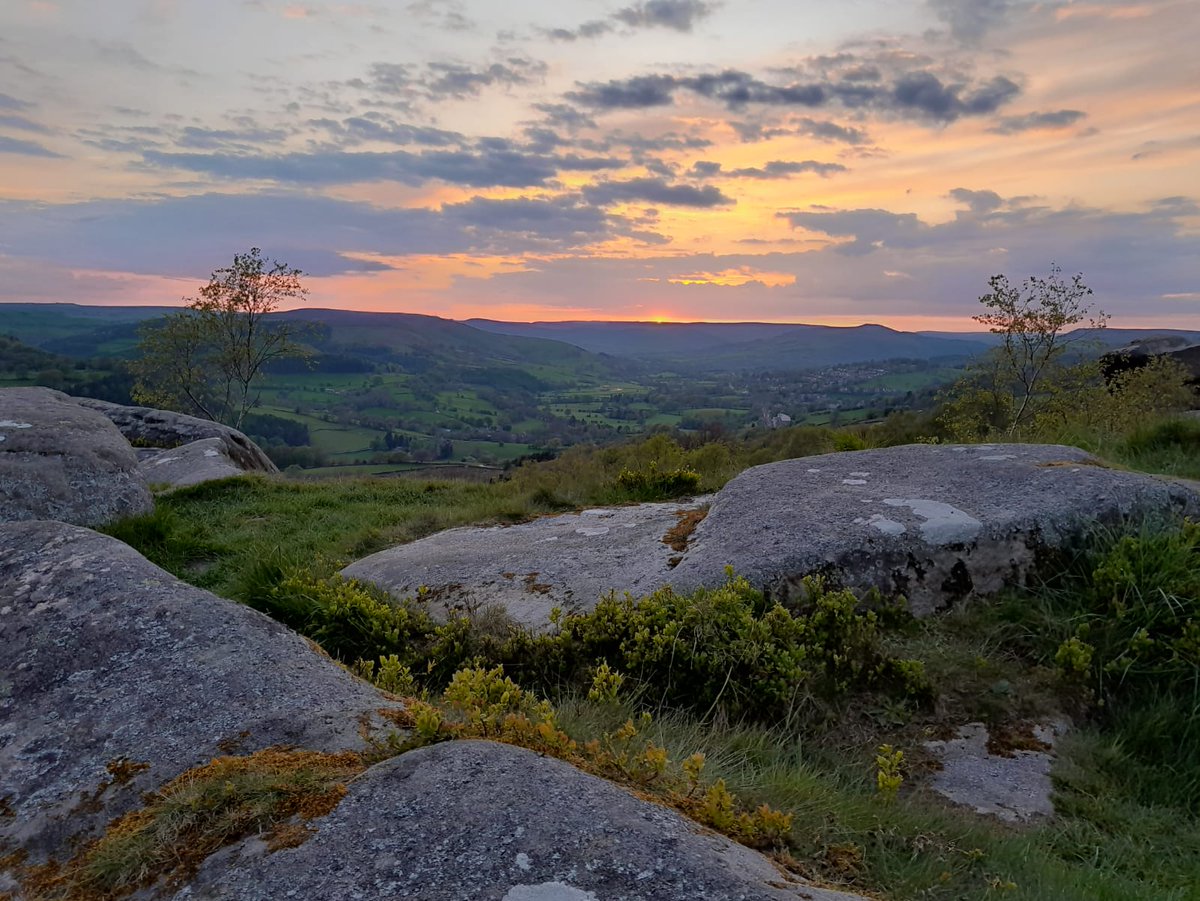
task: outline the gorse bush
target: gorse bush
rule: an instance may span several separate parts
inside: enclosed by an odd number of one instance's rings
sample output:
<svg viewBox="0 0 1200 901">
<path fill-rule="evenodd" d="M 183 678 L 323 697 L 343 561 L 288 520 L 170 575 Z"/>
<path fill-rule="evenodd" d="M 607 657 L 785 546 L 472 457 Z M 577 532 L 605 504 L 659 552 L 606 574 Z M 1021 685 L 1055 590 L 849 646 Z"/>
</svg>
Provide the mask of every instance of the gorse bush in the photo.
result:
<svg viewBox="0 0 1200 901">
<path fill-rule="evenodd" d="M 681 468 L 660 471 L 654 461 L 646 469 L 638 470 L 624 469 L 617 476 L 617 484 L 627 495 L 630 500 L 641 501 L 656 501 L 665 500 L 696 493 L 700 484 L 700 475 L 692 469 Z"/>
<path fill-rule="evenodd" d="M 549 692 L 596 690 L 597 678 L 648 705 L 689 709 L 699 713 L 773 721 L 802 713 L 806 707 L 855 691 L 886 691 L 914 701 L 926 701 L 932 693 L 920 662 L 891 657 L 884 649 L 879 613 L 860 608 L 852 592 L 828 590 L 816 580 L 808 583 L 808 600 L 794 612 L 766 599 L 745 580 L 731 575 L 723 586 L 681 594 L 667 587 L 642 598 L 609 595 L 588 614 L 553 616 L 555 631 L 538 635 L 515 626 L 486 630 L 459 616 L 439 624 L 414 601 L 392 602 L 362 584 L 337 578 L 319 579 L 268 567 L 243 600 L 316 641 L 329 653 L 391 692 L 413 687 L 439 692 L 463 665 L 504 666 L 506 674 L 528 689 Z"/>
<path fill-rule="evenodd" d="M 1098 765 L 1111 769 L 1107 777 L 1123 784 L 1144 804 L 1174 806 L 1200 814 L 1200 523 L 1148 523 L 1133 532 L 1097 534 L 1092 548 L 1030 596 L 1013 596 L 1001 609 L 1000 616 L 1022 627 L 1017 641 L 1033 659 L 1053 665 L 1078 694 L 1077 704 L 1111 737 L 1111 752 L 1098 758 Z"/>
<path fill-rule="evenodd" d="M 1120 537 L 1101 554 L 1092 572 L 1088 607 L 1073 637 L 1082 646 L 1090 649 L 1091 672 L 1097 692 L 1104 698 L 1112 696 L 1130 699 L 1150 693 L 1169 692 L 1191 697 L 1192 705 L 1200 712 L 1200 524 L 1186 521 L 1179 528 Z"/>
<path fill-rule="evenodd" d="M 796 613 L 772 601 L 730 572 L 728 581 L 720 587 L 680 594 L 667 586 L 641 599 L 629 595 L 605 597 L 589 615 L 557 617 L 558 634 L 535 640 L 536 654 L 551 661 L 550 669 L 575 675 L 601 661 L 623 673 L 639 690 L 647 703 L 707 712 L 719 710 L 730 718 L 780 719 L 815 700 L 830 699 L 849 691 L 887 689 L 915 699 L 927 698 L 929 690 L 920 663 L 892 658 L 883 650 L 878 613 L 859 611 L 859 600 L 849 591 L 829 591 L 817 580 L 807 582 L 808 599 Z"/>
</svg>

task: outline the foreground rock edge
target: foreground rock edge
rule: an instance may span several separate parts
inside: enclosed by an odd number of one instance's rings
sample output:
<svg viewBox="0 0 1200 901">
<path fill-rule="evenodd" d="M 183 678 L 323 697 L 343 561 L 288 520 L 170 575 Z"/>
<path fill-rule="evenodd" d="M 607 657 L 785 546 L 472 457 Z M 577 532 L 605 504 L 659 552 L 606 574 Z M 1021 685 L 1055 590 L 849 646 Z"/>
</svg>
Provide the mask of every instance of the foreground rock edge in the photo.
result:
<svg viewBox="0 0 1200 901">
<path fill-rule="evenodd" d="M 148 513 L 153 507 L 153 500 L 141 475 L 134 450 L 114 425 L 103 415 L 75 404 L 71 397 L 49 388 L 0 388 L 0 518 L 0 522 L 52 519 L 90 526 L 107 524 L 123 517 Z"/>
<path fill-rule="evenodd" d="M 64 523 L 35 521 L 0 525 L 0 690 L 0 793 L 12 814 L 0 818 L 0 848 L 22 851 L 27 864 L 36 864 L 98 834 L 114 818 L 140 805 L 141 794 L 214 757 L 288 744 L 326 752 L 365 749 L 370 732 L 393 728 L 380 713 L 401 707 L 347 672 L 305 640 L 261 613 L 180 582 L 116 539 Z M 129 778 L 113 778 L 117 769 Z"/>
<path fill-rule="evenodd" d="M 249 842 L 209 861 L 175 899 L 262 901 L 286 896 L 298 899 L 412 897 L 482 901 L 519 901 L 523 899 L 654 899 L 658 901 L 697 901 L 738 898 L 748 901 L 864 901 L 860 896 L 817 888 L 787 875 L 762 855 L 702 828 L 671 809 L 636 798 L 621 788 L 559 760 L 509 745 L 463 739 L 422 748 L 376 765 L 351 784 L 347 795 L 333 812 L 315 823 L 316 833 L 299 847 L 267 854 L 261 842 Z"/>
</svg>

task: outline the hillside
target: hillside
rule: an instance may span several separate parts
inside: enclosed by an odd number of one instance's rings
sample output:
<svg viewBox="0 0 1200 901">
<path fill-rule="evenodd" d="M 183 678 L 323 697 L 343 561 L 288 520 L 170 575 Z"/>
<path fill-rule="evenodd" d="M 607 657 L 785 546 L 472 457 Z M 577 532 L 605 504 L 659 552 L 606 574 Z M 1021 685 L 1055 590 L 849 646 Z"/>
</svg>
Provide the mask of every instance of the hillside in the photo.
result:
<svg viewBox="0 0 1200 901">
<path fill-rule="evenodd" d="M 609 373 L 618 366 L 616 361 L 605 360 L 590 352 L 563 342 L 540 338 L 491 334 L 455 321 L 427 315 L 407 313 L 378 313 L 323 309 L 296 310 L 278 314 L 278 319 L 310 323 L 317 327 L 316 335 L 310 338 L 315 347 L 346 353 L 356 353 L 373 359 L 420 360 L 430 363 L 465 365 L 493 364 L 523 367 L 567 367 L 575 373 L 590 374 Z"/>
<path fill-rule="evenodd" d="M 517 323 L 477 319 L 467 321 L 471 326 L 497 334 L 552 337 L 589 350 L 704 371 L 764 369 L 793 370 L 894 359 L 928 360 L 972 357 L 987 348 L 985 342 L 901 332 L 878 325 L 843 327 L 795 324 L 747 323 L 549 322 Z"/>
</svg>

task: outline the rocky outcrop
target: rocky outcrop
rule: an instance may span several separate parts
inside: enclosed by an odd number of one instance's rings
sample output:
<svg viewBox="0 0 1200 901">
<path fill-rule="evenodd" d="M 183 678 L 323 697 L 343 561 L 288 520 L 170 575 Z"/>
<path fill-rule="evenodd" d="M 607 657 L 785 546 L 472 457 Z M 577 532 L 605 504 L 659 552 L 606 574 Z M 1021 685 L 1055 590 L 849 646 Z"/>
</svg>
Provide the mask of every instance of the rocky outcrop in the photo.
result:
<svg viewBox="0 0 1200 901">
<path fill-rule="evenodd" d="M 1053 815 L 1051 770 L 1054 763 L 1052 753 L 1057 739 L 1068 730 L 1065 722 L 1054 722 L 1031 725 L 1021 734 L 991 735 L 985 724 L 976 722 L 960 727 L 953 738 L 928 742 L 923 746 L 939 763 L 931 777 L 930 788 L 947 799 L 970 808 L 976 812 L 1010 822 L 1029 821 Z"/>
<path fill-rule="evenodd" d="M 258 613 L 179 582 L 115 539 L 63 523 L 25 522 L 0 526 L 0 859 L 0 893 L 20 899 L 39 863 L 69 858 L 121 814 L 139 807 L 147 793 L 214 757 L 282 745 L 322 751 L 361 749 L 384 708 L 399 706 L 352 677 L 298 636 Z M 739 898 L 754 901 L 864 901 L 800 883 L 759 854 L 713 834 L 678 814 L 549 757 L 504 745 L 471 741 L 440 744 L 383 761 L 352 780 L 336 808 L 310 822 L 314 835 L 272 853 L 258 836 L 212 854 L 185 885 L 160 881 L 136 894 L 148 898 L 326 901 L 331 898 L 408 898 L 514 901 L 629 899 L 668 901 Z"/>
<path fill-rule="evenodd" d="M 261 843 L 251 843 L 203 868 L 195 881 L 176 895 L 177 901 L 268 901 L 284 897 L 305 901 L 334 898 L 417 898 L 444 901 L 670 901 L 864 901 L 856 896 L 819 889 L 792 879 L 759 854 L 706 831 L 672 811 L 637 799 L 614 785 L 534 752 L 486 742 L 460 741 L 424 748 L 378 765 L 356 780 L 336 811 L 317 823 L 317 834 L 297 848 L 264 855 Z"/>
<path fill-rule="evenodd" d="M 556 607 L 568 613 L 590 610 L 608 587 L 648 593 L 663 584 L 682 553 L 664 540 L 686 514 L 699 508 L 702 502 L 628 506 L 547 517 L 529 523 L 506 527 L 454 529 L 369 556 L 344 569 L 344 576 L 374 583 L 398 597 L 415 595 L 422 585 L 433 589 L 424 595 L 436 616 L 451 611 L 473 612 L 491 606 L 501 607 L 513 620 L 534 629 L 547 628 L 550 611 Z"/>
<path fill-rule="evenodd" d="M 1151 337 L 1134 341 L 1129 344 L 1106 352 L 1101 359 L 1101 366 L 1106 378 L 1111 379 L 1123 372 L 1140 368 L 1161 357 L 1174 360 L 1187 370 L 1189 383 L 1193 385 L 1200 385 L 1200 343 L 1181 335 Z"/>
<path fill-rule="evenodd" d="M 278 473 L 277 467 L 263 451 L 242 432 L 218 423 L 180 413 L 144 407 L 126 406 L 89 398 L 74 398 L 80 405 L 97 411 L 109 418 L 131 444 L 170 449 L 204 439 L 217 439 L 222 443 L 224 455 L 244 472 Z"/>
<path fill-rule="evenodd" d="M 227 445 L 219 438 L 207 438 L 167 450 L 160 451 L 141 458 L 139 468 L 147 483 L 152 486 L 166 486 L 178 488 L 229 477 L 244 475 L 245 471 L 228 455 Z"/>
<path fill-rule="evenodd" d="M 720 582 L 727 564 L 783 602 L 801 594 L 803 578 L 823 573 L 831 582 L 861 591 L 876 589 L 888 596 L 904 595 L 914 615 L 924 616 L 970 596 L 987 596 L 1027 578 L 1047 551 L 1077 540 L 1098 524 L 1116 524 L 1125 519 L 1200 513 L 1200 497 L 1181 485 L 1153 477 L 1110 469 L 1080 449 L 1048 445 L 909 446 L 789 460 L 752 468 L 737 476 L 717 495 L 705 520 L 698 526 L 688 552 L 672 574 L 672 582 L 684 588 Z"/>
<path fill-rule="evenodd" d="M 709 511 L 676 551 L 664 543 L 688 505 L 659 504 L 591 511 L 503 528 L 453 530 L 371 556 L 343 571 L 402 595 L 426 585 L 425 595 L 439 605 L 500 603 L 518 621 L 541 628 L 551 606 L 586 611 L 608 590 L 644 593 L 667 584 L 683 589 L 722 584 L 728 566 L 783 602 L 802 594 L 804 577 L 820 573 L 833 584 L 906 597 L 914 614 L 927 615 L 968 597 L 987 596 L 1027 578 L 1047 552 L 1079 538 L 1098 523 L 1116 524 L 1125 518 L 1200 513 L 1200 495 L 1178 482 L 1109 469 L 1083 451 L 1058 445 L 911 446 L 785 460 L 744 471 L 713 497 Z"/>
<path fill-rule="evenodd" d="M 0 821 L 0 848 L 22 848 L 34 864 L 137 804 L 143 793 L 220 754 L 289 743 L 320 751 L 361 748 L 365 741 L 358 731 L 389 703 L 291 631 L 255 611 L 179 582 L 116 539 L 62 523 L 24 522 L 0 526 L 0 797 L 8 807 Z M 114 778 L 113 767 L 133 774 L 126 781 Z"/>
<path fill-rule="evenodd" d="M 40 519 L 53 519 L 84 525 L 101 525 L 125 516 L 145 513 L 153 508 L 152 498 L 139 472 L 136 455 L 113 423 L 101 414 L 78 405 L 65 394 L 46 388 L 12 388 L 0 390 L 0 522 Z"/>
</svg>

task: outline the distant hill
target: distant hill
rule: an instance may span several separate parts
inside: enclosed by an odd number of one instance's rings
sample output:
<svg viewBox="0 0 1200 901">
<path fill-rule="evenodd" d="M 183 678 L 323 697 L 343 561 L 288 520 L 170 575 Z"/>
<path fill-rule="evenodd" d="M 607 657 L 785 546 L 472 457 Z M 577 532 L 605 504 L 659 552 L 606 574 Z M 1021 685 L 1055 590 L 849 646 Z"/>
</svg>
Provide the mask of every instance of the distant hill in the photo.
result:
<svg viewBox="0 0 1200 901">
<path fill-rule="evenodd" d="M 540 338 L 488 333 L 456 321 L 428 315 L 405 313 L 380 313 L 319 309 L 304 309 L 278 314 L 281 319 L 311 323 L 316 331 L 309 341 L 321 351 L 354 354 L 382 362 L 392 362 L 419 371 L 435 366 L 462 368 L 498 367 L 531 371 L 552 382 L 567 380 L 578 375 L 610 375 L 630 369 L 628 362 L 600 355 L 567 343 Z"/>
<path fill-rule="evenodd" d="M 677 323 L 576 321 L 519 323 L 482 319 L 468 319 L 464 324 L 495 334 L 551 339 L 571 344 L 593 352 L 632 357 L 664 357 L 695 353 L 737 342 L 755 340 L 785 333 L 797 326 L 785 324 L 761 323 Z"/>
<path fill-rule="evenodd" d="M 769 323 L 538 322 L 526 323 L 473 319 L 462 322 L 422 314 L 365 312 L 323 309 L 303 309 L 277 314 L 280 319 L 313 323 L 312 344 L 324 355 L 398 364 L 418 372 L 437 366 L 539 370 L 539 377 L 576 374 L 611 375 L 636 373 L 646 366 L 684 371 L 795 370 L 895 359 L 960 361 L 980 353 L 999 340 L 987 332 L 903 332 L 875 324 L 847 327 Z M 178 310 L 174 307 L 112 307 L 27 303 L 0 305 L 0 332 L 51 353 L 74 358 L 133 356 L 138 340 L 138 328 L 147 320 Z M 1177 335 L 1200 342 L 1200 332 L 1165 329 L 1111 329 L 1073 331 L 1068 340 L 1095 340 L 1108 348 L 1155 335 Z"/>
<path fill-rule="evenodd" d="M 18 303 L 14 304 L 0 304 L 0 334 L 12 335 L 25 343 L 58 353 L 74 356 L 89 356 L 102 355 L 99 351 L 93 350 L 77 353 L 51 346 L 55 342 L 64 341 L 86 335 L 96 335 L 90 342 L 97 346 L 116 336 L 122 337 L 135 336 L 138 322 L 164 315 L 177 309 L 172 307 L 111 306 L 89 306 L 65 303 Z"/>
<path fill-rule="evenodd" d="M 310 323 L 315 326 L 309 340 L 321 353 L 342 355 L 349 354 L 377 362 L 395 362 L 421 371 L 440 364 L 456 367 L 502 366 L 512 368 L 549 367 L 577 373 L 605 373 L 630 367 L 627 362 L 607 359 L 562 341 L 487 333 L 456 321 L 421 314 L 364 312 L 322 309 L 303 309 L 276 314 L 280 319 Z M 174 307 L 94 307 L 71 304 L 0 304 L 0 333 L 50 353 L 74 358 L 129 357 L 135 355 L 139 329 L 146 321 L 177 311 Z"/>
<path fill-rule="evenodd" d="M 1138 329 L 1109 327 L 1102 329 L 1077 329 L 1067 333 L 1065 337 L 1069 342 L 1084 341 L 1093 341 L 1105 347 L 1117 347 L 1136 341 L 1159 336 L 1179 336 L 1191 341 L 1200 341 L 1200 332 L 1167 328 L 1159 329 Z M 956 332 L 922 331 L 917 333 L 924 336 L 956 340 L 965 340 L 984 343 L 990 347 L 1001 343 L 1002 337 L 988 332 Z"/>
<path fill-rule="evenodd" d="M 476 319 L 466 321 L 471 326 L 500 334 L 549 337 L 553 336 L 589 350 L 699 370 L 798 369 L 903 358 L 928 360 L 971 357 L 987 349 L 985 342 L 935 337 L 898 331 L 878 325 L 840 327 L 794 324 L 748 323 L 672 323 L 614 322 L 518 323 Z"/>
</svg>

